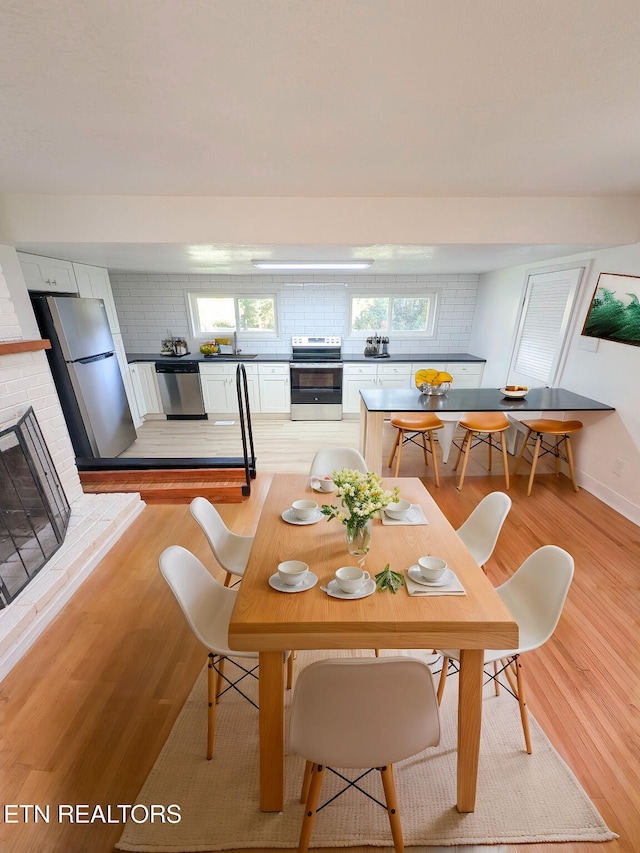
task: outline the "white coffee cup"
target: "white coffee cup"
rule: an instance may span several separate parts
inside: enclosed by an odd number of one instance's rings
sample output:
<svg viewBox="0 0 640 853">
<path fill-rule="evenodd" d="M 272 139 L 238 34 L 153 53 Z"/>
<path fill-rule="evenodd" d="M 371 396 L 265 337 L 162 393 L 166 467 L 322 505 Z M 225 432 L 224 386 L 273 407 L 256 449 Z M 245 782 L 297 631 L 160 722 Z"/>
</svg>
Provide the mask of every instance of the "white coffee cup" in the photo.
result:
<svg viewBox="0 0 640 853">
<path fill-rule="evenodd" d="M 446 561 L 440 558 L 432 556 L 423 556 L 418 559 L 418 566 L 421 574 L 424 579 L 430 582 L 434 582 L 440 579 L 448 567 Z"/>
<path fill-rule="evenodd" d="M 393 502 L 387 505 L 385 512 L 390 518 L 398 520 L 403 519 L 411 509 L 412 505 L 411 502 L 405 499 L 400 499 L 396 502 Z"/>
<path fill-rule="evenodd" d="M 283 583 L 288 586 L 294 586 L 300 584 L 304 579 L 310 567 L 305 562 L 297 560 L 282 561 L 278 566 L 278 576 Z"/>
<path fill-rule="evenodd" d="M 335 573 L 336 580 L 341 590 L 346 593 L 353 593 L 358 591 L 364 582 L 370 579 L 370 574 L 356 566 L 346 566 L 338 569 Z"/>
<path fill-rule="evenodd" d="M 329 475 L 325 475 L 317 478 L 320 490 L 324 492 L 330 492 L 335 489 L 335 485 L 333 481 Z"/>
<path fill-rule="evenodd" d="M 303 521 L 310 519 L 314 514 L 318 508 L 318 504 L 312 500 L 305 499 L 301 500 L 293 501 L 292 508 L 294 514 L 298 520 Z"/>
</svg>

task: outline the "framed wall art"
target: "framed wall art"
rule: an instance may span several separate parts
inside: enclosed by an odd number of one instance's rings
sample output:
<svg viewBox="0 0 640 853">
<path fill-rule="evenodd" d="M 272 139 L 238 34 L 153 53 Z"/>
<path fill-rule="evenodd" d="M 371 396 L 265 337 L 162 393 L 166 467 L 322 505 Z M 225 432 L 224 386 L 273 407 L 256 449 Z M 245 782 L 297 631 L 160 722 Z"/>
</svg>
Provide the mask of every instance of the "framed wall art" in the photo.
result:
<svg viewBox="0 0 640 853">
<path fill-rule="evenodd" d="M 582 335 L 636 346 L 640 346 L 640 277 L 609 273 L 600 273 L 595 290 L 582 331 Z"/>
</svg>

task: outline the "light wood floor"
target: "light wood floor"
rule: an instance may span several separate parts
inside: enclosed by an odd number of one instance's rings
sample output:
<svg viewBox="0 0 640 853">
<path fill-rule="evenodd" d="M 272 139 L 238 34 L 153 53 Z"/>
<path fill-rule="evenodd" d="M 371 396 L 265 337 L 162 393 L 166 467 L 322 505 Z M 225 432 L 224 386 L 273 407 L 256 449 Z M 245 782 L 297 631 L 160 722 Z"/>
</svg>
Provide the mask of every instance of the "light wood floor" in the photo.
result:
<svg viewBox="0 0 640 853">
<path fill-rule="evenodd" d="M 212 566 L 204 538 L 190 518 L 188 506 L 148 506 L 127 533 L 89 577 L 59 617 L 0 685 L 0 789 L 3 804 L 132 804 L 205 660 L 204 652 L 192 636 L 157 568 L 157 556 L 167 544 L 183 544 Z M 536 483 L 531 498 L 526 498 L 526 476 L 517 476 L 510 492 L 514 504 L 488 569 L 495 585 L 505 580 L 530 552 L 542 544 L 555 543 L 571 551 L 576 561 L 576 574 L 559 627 L 544 648 L 528 656 L 529 708 L 581 782 L 611 828 L 621 837 L 597 848 L 592 844 L 517 845 L 516 853 L 595 853 L 635 853 L 640 847 L 640 669 L 638 571 L 640 556 L 640 530 L 584 491 L 574 494 L 567 479 L 546 474 Z M 110 853 L 121 833 L 121 825 L 3 824 L 0 818 L 0 850 L 9 853 Z M 499 467 L 492 476 L 469 476 L 460 494 L 451 475 L 444 476 L 440 490 L 433 487 L 431 471 L 423 479 L 453 525 L 458 526 L 484 494 L 504 486 Z M 250 497 L 244 504 L 219 506 L 228 524 L 238 532 L 252 532 L 271 477 L 261 466 Z M 313 455 L 312 446 L 289 453 L 279 448 L 274 465 L 288 471 L 290 458 Z M 402 473 L 414 475 L 424 472 L 418 463 Z M 260 450 L 266 468 L 268 448 Z"/>
</svg>

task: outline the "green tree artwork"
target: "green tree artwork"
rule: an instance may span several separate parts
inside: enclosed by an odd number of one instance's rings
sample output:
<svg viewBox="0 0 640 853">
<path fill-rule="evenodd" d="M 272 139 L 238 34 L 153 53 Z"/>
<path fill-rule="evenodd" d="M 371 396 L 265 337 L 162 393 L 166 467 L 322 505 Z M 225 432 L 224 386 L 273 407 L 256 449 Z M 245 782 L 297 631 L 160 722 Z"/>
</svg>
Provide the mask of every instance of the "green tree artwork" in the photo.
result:
<svg viewBox="0 0 640 853">
<path fill-rule="evenodd" d="M 640 342 L 640 277 L 601 273 L 599 277 L 595 293 L 582 331 L 582 335 L 639 346 Z"/>
</svg>

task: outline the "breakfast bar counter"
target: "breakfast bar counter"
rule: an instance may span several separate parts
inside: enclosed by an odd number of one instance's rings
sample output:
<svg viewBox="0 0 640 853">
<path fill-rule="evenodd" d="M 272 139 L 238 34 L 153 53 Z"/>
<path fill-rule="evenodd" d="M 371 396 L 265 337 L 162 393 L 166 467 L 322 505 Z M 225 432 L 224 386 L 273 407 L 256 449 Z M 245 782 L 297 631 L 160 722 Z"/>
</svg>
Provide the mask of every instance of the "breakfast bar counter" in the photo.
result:
<svg viewBox="0 0 640 853">
<path fill-rule="evenodd" d="M 382 438 L 384 415 L 396 412 L 434 412 L 445 422 L 439 438 L 443 453 L 443 461 L 447 461 L 450 446 L 461 414 L 465 412 L 499 411 L 516 416 L 548 412 L 615 411 L 612 406 L 561 388 L 531 388 L 523 399 L 507 399 L 500 390 L 492 388 L 469 388 L 451 389 L 442 395 L 423 395 L 416 389 L 361 389 L 360 448 L 370 470 L 380 474 L 382 469 Z"/>
</svg>

